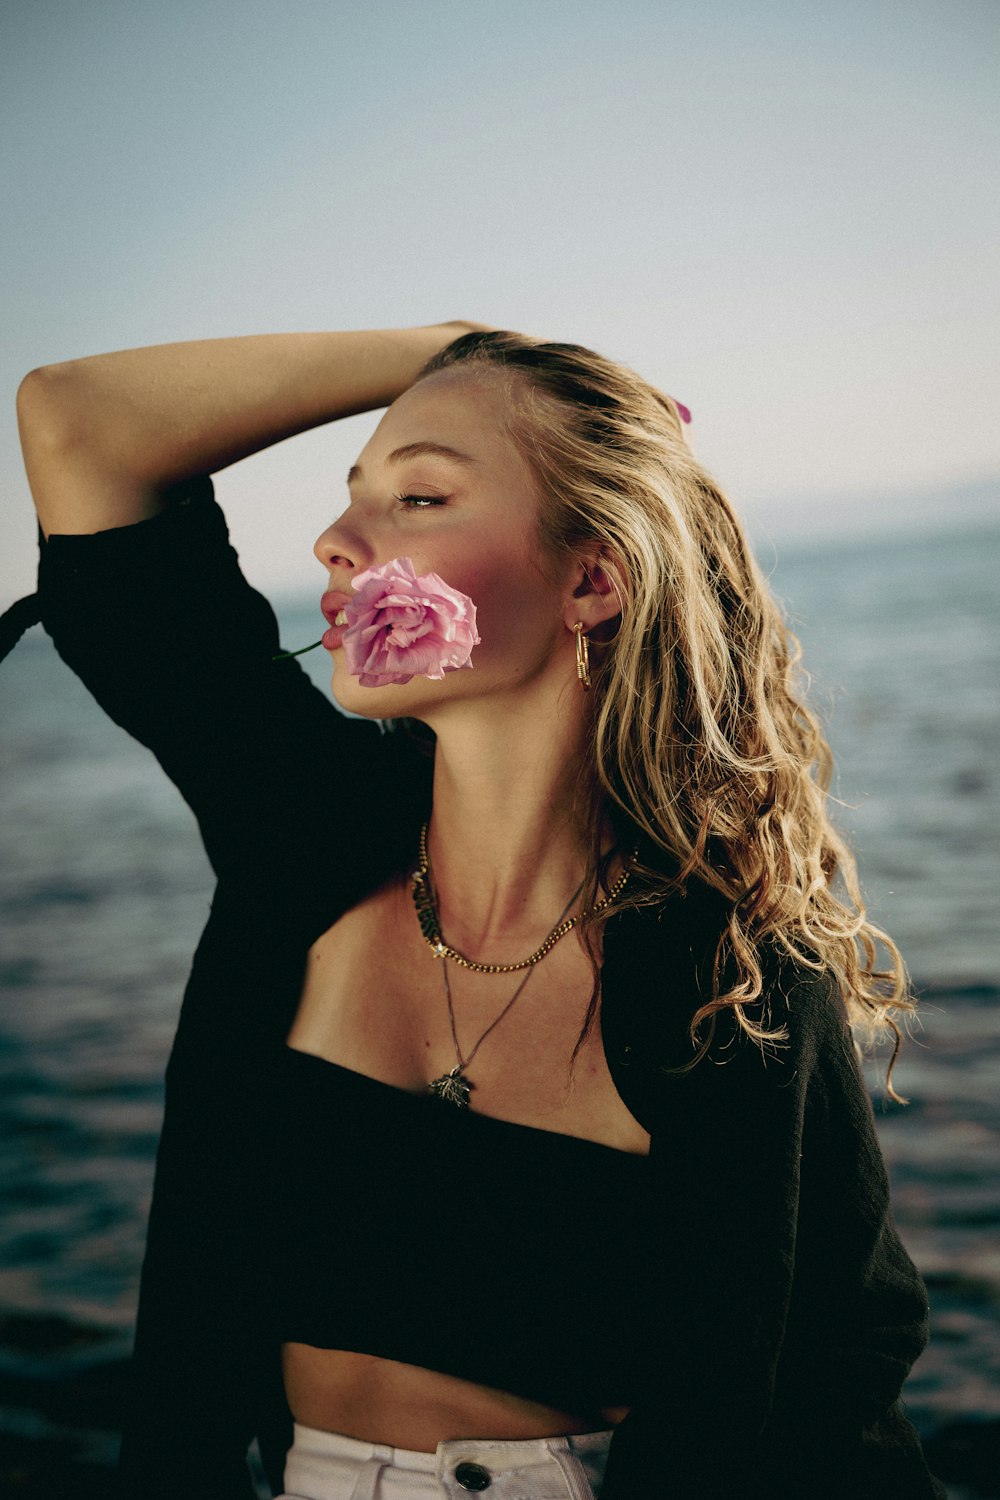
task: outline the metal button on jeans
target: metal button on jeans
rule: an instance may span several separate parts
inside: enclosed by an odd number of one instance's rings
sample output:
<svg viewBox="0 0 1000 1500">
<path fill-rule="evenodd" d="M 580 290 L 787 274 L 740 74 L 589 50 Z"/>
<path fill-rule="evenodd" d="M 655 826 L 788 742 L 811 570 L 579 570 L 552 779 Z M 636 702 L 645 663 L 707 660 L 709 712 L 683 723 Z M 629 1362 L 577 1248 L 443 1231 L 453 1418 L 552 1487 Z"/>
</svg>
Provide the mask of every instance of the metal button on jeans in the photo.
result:
<svg viewBox="0 0 1000 1500">
<path fill-rule="evenodd" d="M 487 1489 L 491 1484 L 491 1476 L 487 1469 L 478 1464 L 470 1462 L 463 1462 L 456 1467 L 454 1476 L 459 1486 L 468 1491 L 478 1492 Z"/>
</svg>

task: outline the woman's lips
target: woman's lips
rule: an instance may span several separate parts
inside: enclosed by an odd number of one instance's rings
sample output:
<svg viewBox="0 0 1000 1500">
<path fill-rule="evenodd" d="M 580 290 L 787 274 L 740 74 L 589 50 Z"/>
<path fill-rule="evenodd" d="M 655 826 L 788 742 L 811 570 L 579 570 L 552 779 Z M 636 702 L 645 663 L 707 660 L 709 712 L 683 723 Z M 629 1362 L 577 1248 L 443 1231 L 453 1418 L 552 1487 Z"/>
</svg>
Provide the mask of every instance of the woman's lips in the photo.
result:
<svg viewBox="0 0 1000 1500">
<path fill-rule="evenodd" d="M 329 591 L 321 598 L 321 610 L 329 623 L 329 627 L 322 637 L 322 645 L 329 651 L 337 649 L 341 644 L 344 632 L 349 624 L 345 607 L 350 596 L 334 591 Z"/>
<path fill-rule="evenodd" d="M 332 624 L 323 635 L 322 643 L 326 650 L 331 651 L 340 647 L 348 622 L 345 609 L 341 609 L 337 613 Z"/>
<path fill-rule="evenodd" d="M 341 612 L 352 599 L 352 594 L 334 590 L 328 590 L 321 597 L 320 606 L 322 612 L 330 623 L 334 623 L 337 614 Z"/>
</svg>

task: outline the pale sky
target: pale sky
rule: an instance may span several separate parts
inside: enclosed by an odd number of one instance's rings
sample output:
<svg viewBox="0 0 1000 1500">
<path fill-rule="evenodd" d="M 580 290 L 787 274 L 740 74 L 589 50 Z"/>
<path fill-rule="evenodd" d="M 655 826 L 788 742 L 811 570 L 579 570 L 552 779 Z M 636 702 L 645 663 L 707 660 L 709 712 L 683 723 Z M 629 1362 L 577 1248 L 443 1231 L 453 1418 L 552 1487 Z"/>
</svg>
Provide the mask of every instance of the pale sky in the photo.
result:
<svg viewBox="0 0 1000 1500">
<path fill-rule="evenodd" d="M 408 324 L 464 317 L 587 344 L 626 362 L 694 408 L 697 449 L 761 537 L 909 526 L 1000 511 L 1000 293 L 997 288 L 1000 7 L 995 0 L 747 0 L 616 0 L 283 0 L 6 0 L 0 32 L 4 297 L 0 453 L 4 476 L 0 604 L 33 587 L 34 527 L 16 439 L 14 396 L 19 378 L 35 364 L 131 345 L 250 332 Z M 299 438 L 226 471 L 217 487 L 249 574 L 265 590 L 314 589 L 313 537 L 344 504 L 346 471 L 375 420 L 365 417 Z"/>
</svg>

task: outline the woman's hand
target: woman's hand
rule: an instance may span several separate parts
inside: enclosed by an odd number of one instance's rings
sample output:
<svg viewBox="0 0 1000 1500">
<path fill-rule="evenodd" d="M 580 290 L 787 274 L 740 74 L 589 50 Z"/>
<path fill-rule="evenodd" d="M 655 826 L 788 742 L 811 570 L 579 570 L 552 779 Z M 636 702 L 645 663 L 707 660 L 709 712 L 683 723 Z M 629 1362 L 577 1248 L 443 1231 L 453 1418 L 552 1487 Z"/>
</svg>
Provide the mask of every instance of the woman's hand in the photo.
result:
<svg viewBox="0 0 1000 1500">
<path fill-rule="evenodd" d="M 429 359 L 462 333 L 488 330 L 486 325 L 458 320 L 414 328 L 352 332 L 260 335 L 179 343 L 120 351 L 38 368 L 25 377 L 18 392 L 18 415 L 26 469 L 44 531 L 92 532 L 148 518 L 161 508 L 163 490 L 193 475 L 214 472 L 292 435 L 343 417 L 388 405 L 411 384 Z"/>
</svg>

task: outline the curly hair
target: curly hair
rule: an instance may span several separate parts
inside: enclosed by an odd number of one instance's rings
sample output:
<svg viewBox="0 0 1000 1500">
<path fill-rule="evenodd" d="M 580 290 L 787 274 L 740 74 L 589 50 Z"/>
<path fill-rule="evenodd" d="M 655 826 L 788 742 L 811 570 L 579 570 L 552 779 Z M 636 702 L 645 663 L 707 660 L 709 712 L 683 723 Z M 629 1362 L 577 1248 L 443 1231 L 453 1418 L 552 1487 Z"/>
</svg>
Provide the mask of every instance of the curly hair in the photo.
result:
<svg viewBox="0 0 1000 1500">
<path fill-rule="evenodd" d="M 799 963 L 834 976 L 851 1022 L 869 1043 L 887 1029 L 895 1036 L 887 1089 L 902 1037 L 892 1012 L 914 1010 L 901 957 L 890 938 L 866 919 L 853 855 L 831 821 L 827 805 L 833 759 L 817 720 L 805 704 L 798 642 L 784 621 L 728 500 L 687 446 L 677 405 L 626 367 L 582 347 L 498 331 L 464 334 L 427 364 L 420 378 L 462 366 L 505 378 L 505 427 L 528 461 L 542 494 L 541 538 L 554 557 L 599 543 L 616 562 L 625 595 L 612 637 L 595 645 L 588 782 L 580 791 L 592 841 L 586 888 L 595 897 L 602 883 L 601 828 L 609 811 L 618 833 L 643 849 L 637 874 L 618 904 L 660 901 L 695 877 L 723 895 L 727 912 L 704 1001 L 690 1018 L 691 1067 L 709 1052 L 720 1012 L 730 1012 L 744 1032 L 762 1046 L 781 1045 L 786 1033 L 769 1026 L 763 967 L 766 951 L 783 951 Z M 594 1018 L 599 994 L 596 943 L 590 938 L 596 985 L 580 1042 Z"/>
</svg>

